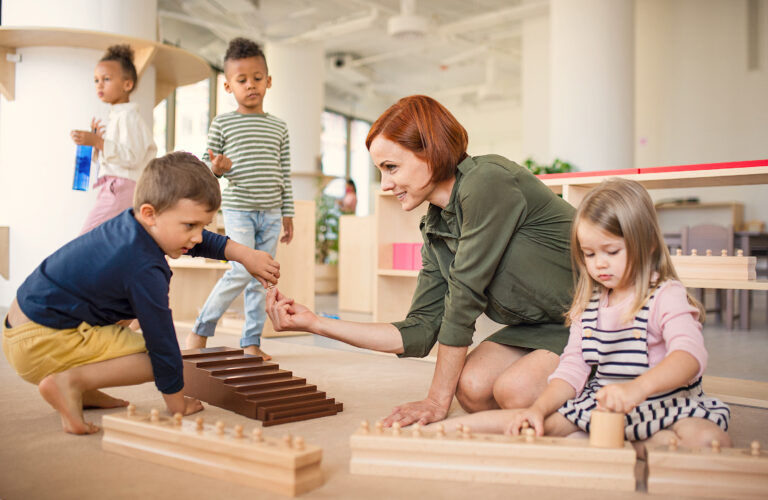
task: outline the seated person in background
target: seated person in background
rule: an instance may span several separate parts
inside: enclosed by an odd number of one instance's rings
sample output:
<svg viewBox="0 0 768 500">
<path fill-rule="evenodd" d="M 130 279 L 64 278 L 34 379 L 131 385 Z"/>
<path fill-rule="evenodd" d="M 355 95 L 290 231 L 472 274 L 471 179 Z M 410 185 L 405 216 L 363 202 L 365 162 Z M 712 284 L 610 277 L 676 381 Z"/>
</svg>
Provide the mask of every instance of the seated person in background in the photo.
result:
<svg viewBox="0 0 768 500">
<path fill-rule="evenodd" d="M 223 236 L 202 229 L 211 222 L 221 203 L 220 185 L 208 167 L 191 154 L 178 152 L 152 160 L 138 180 L 133 207 L 65 245 L 43 261 L 19 288 L 3 325 L 3 350 L 10 364 L 23 379 L 37 385 L 43 398 L 61 414 L 64 431 L 76 434 L 90 434 L 98 431 L 98 427 L 84 420 L 83 406 L 106 408 L 124 406 L 129 403 L 100 392 L 100 388 L 139 384 L 153 380 L 165 399 L 169 412 L 188 415 L 203 409 L 198 400 L 184 396 L 182 358 L 173 323 L 168 296 L 171 271 L 165 257 L 177 258 L 183 254 L 238 261 L 265 285 L 278 282 L 279 265 L 268 253 L 248 248 Z M 121 325 L 133 318 L 139 319 L 144 335 Z"/>
<path fill-rule="evenodd" d="M 347 179 L 346 184 L 346 189 L 345 194 L 343 198 L 337 201 L 337 203 L 342 214 L 355 214 L 357 202 L 356 189 L 355 182 L 351 179 Z"/>
</svg>

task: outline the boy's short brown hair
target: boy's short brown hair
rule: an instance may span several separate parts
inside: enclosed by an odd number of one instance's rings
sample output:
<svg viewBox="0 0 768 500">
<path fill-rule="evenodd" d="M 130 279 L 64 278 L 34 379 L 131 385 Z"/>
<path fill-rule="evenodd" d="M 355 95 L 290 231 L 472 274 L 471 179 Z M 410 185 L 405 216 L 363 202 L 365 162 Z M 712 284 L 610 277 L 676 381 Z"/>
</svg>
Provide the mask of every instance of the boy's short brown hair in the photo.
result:
<svg viewBox="0 0 768 500">
<path fill-rule="evenodd" d="M 134 211 L 138 212 L 142 204 L 150 204 L 159 213 L 171 208 L 182 199 L 189 199 L 206 206 L 209 211 L 217 211 L 221 203 L 221 193 L 219 183 L 209 168 L 195 156 L 186 152 L 174 152 L 150 161 L 137 182 L 134 197 Z"/>
</svg>

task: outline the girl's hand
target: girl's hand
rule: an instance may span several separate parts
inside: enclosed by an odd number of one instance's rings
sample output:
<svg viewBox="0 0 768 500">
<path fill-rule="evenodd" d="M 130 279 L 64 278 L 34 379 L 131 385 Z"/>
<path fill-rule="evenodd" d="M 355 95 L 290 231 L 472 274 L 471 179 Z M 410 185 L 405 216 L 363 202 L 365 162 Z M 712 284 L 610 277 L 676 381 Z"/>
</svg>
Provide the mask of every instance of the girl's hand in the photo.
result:
<svg viewBox="0 0 768 500">
<path fill-rule="evenodd" d="M 276 284 L 280 275 L 280 265 L 269 253 L 258 250 L 250 250 L 240 262 L 250 274 L 256 278 L 262 285 L 265 289 L 269 288 L 270 284 Z"/>
<path fill-rule="evenodd" d="M 215 175 L 220 176 L 232 169 L 232 161 L 223 154 L 215 155 L 211 149 L 208 149 L 208 152 L 211 163 L 212 169 Z"/>
<path fill-rule="evenodd" d="M 76 144 L 97 147 L 99 150 L 98 146 L 104 144 L 100 136 L 95 133 L 81 130 L 72 130 L 70 134 L 72 139 Z"/>
<path fill-rule="evenodd" d="M 105 126 L 101 124 L 101 120 L 94 117 L 91 122 L 91 132 L 95 133 L 98 137 L 103 138 L 105 131 Z"/>
<path fill-rule="evenodd" d="M 597 408 L 600 410 L 605 410 L 622 413 L 628 413 L 635 407 L 647 399 L 647 398 L 635 380 L 630 382 L 613 384 L 605 386 L 598 390 L 595 396 L 598 404 Z"/>
<path fill-rule="evenodd" d="M 447 415 L 448 408 L 443 407 L 434 400 L 429 398 L 419 401 L 411 402 L 400 405 L 394 408 L 391 414 L 381 422 L 386 428 L 396 422 L 404 427 L 416 423 L 423 425 L 444 420 Z"/>
<path fill-rule="evenodd" d="M 318 317 L 313 312 L 303 305 L 295 303 L 293 299 L 287 297 L 274 287 L 267 292 L 266 303 L 266 311 L 276 331 L 299 331 L 314 332 Z"/>
<path fill-rule="evenodd" d="M 537 436 L 543 436 L 544 432 L 544 414 L 539 410 L 534 407 L 528 407 L 530 408 L 521 409 L 514 411 L 512 418 L 505 430 L 505 434 L 519 435 L 521 431 L 527 424 L 534 429 Z"/>
</svg>

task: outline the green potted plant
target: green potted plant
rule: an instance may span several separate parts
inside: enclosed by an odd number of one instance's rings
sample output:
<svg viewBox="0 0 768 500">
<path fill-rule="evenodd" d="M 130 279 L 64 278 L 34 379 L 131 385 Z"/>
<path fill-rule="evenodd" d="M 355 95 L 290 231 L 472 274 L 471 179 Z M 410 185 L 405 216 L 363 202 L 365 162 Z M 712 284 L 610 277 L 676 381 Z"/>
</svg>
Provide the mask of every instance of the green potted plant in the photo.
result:
<svg viewBox="0 0 768 500">
<path fill-rule="evenodd" d="M 316 246 L 315 250 L 316 270 L 316 293 L 336 293 L 338 289 L 338 259 L 339 237 L 339 219 L 340 213 L 335 198 L 320 192 L 316 199 L 316 219 L 315 230 Z"/>
<path fill-rule="evenodd" d="M 561 173 L 569 172 L 573 171 L 573 167 L 570 163 L 562 161 L 556 157 L 551 165 L 539 164 L 534 161 L 532 157 L 528 157 L 524 162 L 523 165 L 536 175 L 542 174 Z"/>
</svg>

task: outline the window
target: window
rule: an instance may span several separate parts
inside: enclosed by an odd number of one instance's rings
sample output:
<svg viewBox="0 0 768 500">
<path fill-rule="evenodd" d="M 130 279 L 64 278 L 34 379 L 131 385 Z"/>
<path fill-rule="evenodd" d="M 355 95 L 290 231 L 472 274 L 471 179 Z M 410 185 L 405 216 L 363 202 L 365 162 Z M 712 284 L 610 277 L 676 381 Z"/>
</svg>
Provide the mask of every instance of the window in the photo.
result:
<svg viewBox="0 0 768 500">
<path fill-rule="evenodd" d="M 365 139 L 371 124 L 365 121 L 348 117 L 339 113 L 327 110 L 322 113 L 322 171 L 324 175 L 335 177 L 340 179 L 351 178 L 356 185 L 357 199 L 356 215 L 362 216 L 370 213 L 369 205 L 370 201 L 370 185 L 372 178 L 372 168 L 369 155 L 365 145 Z M 338 198 L 344 197 L 345 182 L 329 182 L 325 190 L 328 195 Z"/>
<path fill-rule="evenodd" d="M 187 151 L 201 158 L 205 150 L 209 123 L 209 81 L 208 79 L 176 89 L 175 149 L 177 151 Z"/>
</svg>

